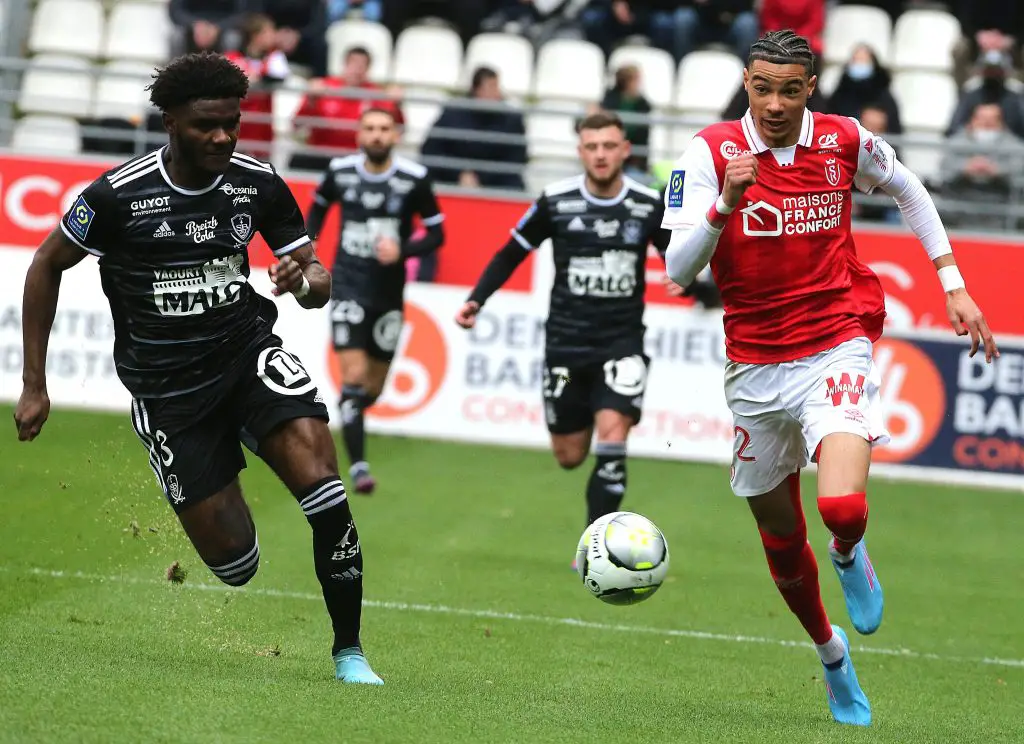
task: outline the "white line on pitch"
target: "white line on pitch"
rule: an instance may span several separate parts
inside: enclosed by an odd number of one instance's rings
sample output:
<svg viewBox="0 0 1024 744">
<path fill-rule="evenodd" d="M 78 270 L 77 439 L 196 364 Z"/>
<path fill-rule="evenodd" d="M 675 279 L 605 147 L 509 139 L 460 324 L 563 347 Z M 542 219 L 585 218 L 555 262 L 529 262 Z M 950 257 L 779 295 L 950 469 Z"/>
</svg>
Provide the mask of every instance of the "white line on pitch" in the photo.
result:
<svg viewBox="0 0 1024 744">
<path fill-rule="evenodd" d="M 755 636 L 725 634 L 703 631 L 603 623 L 567 618 L 499 611 L 453 607 L 442 605 L 372 600 L 363 599 L 363 607 L 402 612 L 414 612 L 574 627 L 600 631 L 651 635 L 748 644 L 756 644 L 796 648 L 810 648 L 810 643 Z M 953 656 L 902 649 L 862 646 L 856 646 L 855 650 L 860 653 L 924 660 L 1018 668 L 1024 668 L 1024 659 Z M 151 586 L 164 585 L 169 582 L 114 575 L 107 576 L 87 573 L 35 568 L 22 569 L 0 566 L 0 571 L 58 579 L 77 579 L 90 581 Z M 241 594 L 322 602 L 322 595 L 257 587 L 235 588 L 220 584 L 189 582 L 174 588 L 190 590 Z"/>
</svg>

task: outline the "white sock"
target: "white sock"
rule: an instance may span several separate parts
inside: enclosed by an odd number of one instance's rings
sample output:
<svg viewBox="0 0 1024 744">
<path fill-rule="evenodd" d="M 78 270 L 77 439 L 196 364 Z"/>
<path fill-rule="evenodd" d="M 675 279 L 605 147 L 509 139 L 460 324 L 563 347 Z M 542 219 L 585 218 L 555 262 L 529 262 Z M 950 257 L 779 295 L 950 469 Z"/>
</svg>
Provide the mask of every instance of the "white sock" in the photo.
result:
<svg viewBox="0 0 1024 744">
<path fill-rule="evenodd" d="M 815 648 L 822 662 L 826 664 L 831 664 L 839 661 L 845 656 L 847 649 L 840 636 L 833 632 L 832 637 L 824 644 L 819 645 L 815 643 Z"/>
<path fill-rule="evenodd" d="M 829 549 L 830 553 L 840 559 L 841 561 L 846 562 L 852 558 L 853 554 L 856 549 L 856 545 L 851 549 L 849 553 L 842 553 L 837 546 L 834 537 L 829 544 Z"/>
</svg>

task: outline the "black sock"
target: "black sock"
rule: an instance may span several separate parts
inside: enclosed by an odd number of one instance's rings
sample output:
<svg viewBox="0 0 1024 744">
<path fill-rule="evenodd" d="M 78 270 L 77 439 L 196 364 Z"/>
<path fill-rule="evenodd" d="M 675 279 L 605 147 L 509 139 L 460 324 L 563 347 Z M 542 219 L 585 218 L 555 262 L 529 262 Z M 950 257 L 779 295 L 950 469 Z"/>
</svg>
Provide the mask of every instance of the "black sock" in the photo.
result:
<svg viewBox="0 0 1024 744">
<path fill-rule="evenodd" d="M 596 459 L 587 487 L 588 525 L 601 516 L 618 510 L 624 496 L 627 482 L 626 463 L 626 445 L 622 442 L 605 443 L 600 441 L 596 447 Z"/>
<path fill-rule="evenodd" d="M 334 631 L 332 655 L 344 648 L 359 646 L 363 580 L 362 576 L 363 562 L 359 539 L 344 487 L 339 477 L 331 476 L 312 485 L 299 495 L 300 505 L 312 529 L 314 565 Z"/>
<path fill-rule="evenodd" d="M 345 385 L 342 390 L 341 403 L 341 429 L 342 437 L 351 465 L 365 465 L 365 444 L 364 411 L 369 405 L 369 397 L 363 387 L 357 386 Z"/>
</svg>

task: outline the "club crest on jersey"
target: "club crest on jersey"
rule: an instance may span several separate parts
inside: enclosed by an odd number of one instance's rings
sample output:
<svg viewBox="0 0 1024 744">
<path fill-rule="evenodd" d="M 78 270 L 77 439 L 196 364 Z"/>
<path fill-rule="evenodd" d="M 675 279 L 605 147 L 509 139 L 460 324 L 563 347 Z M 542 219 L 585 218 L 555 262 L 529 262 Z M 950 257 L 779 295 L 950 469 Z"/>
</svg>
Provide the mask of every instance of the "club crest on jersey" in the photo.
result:
<svg viewBox="0 0 1024 744">
<path fill-rule="evenodd" d="M 723 158 L 727 160 L 733 159 L 743 154 L 743 150 L 736 143 L 726 139 L 720 146 L 720 153 Z"/>
<path fill-rule="evenodd" d="M 642 237 L 643 225 L 639 220 L 631 219 L 625 222 L 622 229 L 622 238 L 625 243 L 639 243 Z"/>
<path fill-rule="evenodd" d="M 252 226 L 252 217 L 247 213 L 240 213 L 233 216 L 231 222 L 232 231 L 239 241 L 245 242 L 250 237 Z"/>
<path fill-rule="evenodd" d="M 834 187 L 838 187 L 841 180 L 841 172 L 837 157 L 833 157 L 828 157 L 825 162 L 825 172 L 826 178 L 829 184 Z"/>
<path fill-rule="evenodd" d="M 685 170 L 673 170 L 670 176 L 666 198 L 666 208 L 675 209 L 683 208 L 683 193 L 685 178 Z"/>
</svg>

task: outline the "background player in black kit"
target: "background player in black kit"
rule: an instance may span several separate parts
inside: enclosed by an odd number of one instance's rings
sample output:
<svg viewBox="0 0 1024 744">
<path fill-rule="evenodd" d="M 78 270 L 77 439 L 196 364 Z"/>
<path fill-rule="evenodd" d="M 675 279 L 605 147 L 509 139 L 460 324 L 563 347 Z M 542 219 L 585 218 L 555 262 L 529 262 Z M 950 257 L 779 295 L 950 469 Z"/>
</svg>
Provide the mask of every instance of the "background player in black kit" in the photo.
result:
<svg viewBox="0 0 1024 744">
<path fill-rule="evenodd" d="M 269 270 L 275 296 L 291 293 L 303 308 L 324 307 L 330 296 L 330 277 L 315 256 L 298 207 L 286 184 L 270 165 L 234 151 L 240 123 L 240 102 L 247 92 L 246 74 L 218 54 L 181 56 L 159 71 L 149 89 L 169 135 L 169 145 L 109 171 L 88 186 L 36 253 L 26 279 L 24 298 L 24 388 L 15 413 L 20 440 L 34 440 L 49 415 L 45 370 L 47 343 L 57 304 L 61 274 L 90 253 L 96 255 L 115 326 L 114 358 L 119 377 L 133 396 L 132 422 L 162 489 L 201 558 L 221 581 L 238 587 L 254 577 L 260 560 L 257 533 L 237 477 L 245 462 L 240 440 L 267 462 L 299 502 L 312 529 L 314 564 L 333 627 L 336 677 L 348 683 L 384 684 L 366 662 L 359 641 L 363 563 L 359 540 L 339 472 L 326 409 L 307 371 L 272 332 L 278 314 L 275 303 L 257 294 L 249 283 L 248 242 L 258 230 L 279 259 Z"/>
<path fill-rule="evenodd" d="M 587 458 L 595 428 L 597 433 L 596 460 L 587 487 L 588 524 L 598 517 L 617 510 L 624 497 L 626 485 L 626 441 L 630 430 L 640 419 L 650 360 L 644 352 L 645 260 L 650 242 L 663 254 L 670 235 L 660 227 L 663 207 L 660 195 L 623 174 L 622 166 L 631 153 L 621 120 L 614 114 L 599 111 L 580 121 L 578 151 L 586 174 L 549 185 L 511 232 L 511 238 L 492 259 L 455 319 L 461 327 L 472 328 L 480 308 L 507 280 L 522 261 L 547 238 L 552 238 L 555 273 L 547 322 L 543 390 L 546 418 L 555 457 L 563 468 L 576 468 Z"/>
<path fill-rule="evenodd" d="M 370 108 L 361 115 L 357 140 L 361 153 L 332 160 L 323 175 L 307 218 L 309 233 L 316 239 L 331 204 L 341 205 L 341 226 L 333 270 L 331 317 L 333 344 L 339 355 L 343 386 L 340 406 L 342 437 L 351 464 L 350 473 L 357 492 L 370 494 L 376 486 L 366 459 L 364 413 L 381 393 L 400 338 L 407 258 L 428 255 L 443 245 L 443 218 L 425 168 L 416 162 L 391 154 L 399 138 L 394 117 L 388 110 Z M 426 233 L 412 239 L 414 214 L 419 216 Z"/>
</svg>

